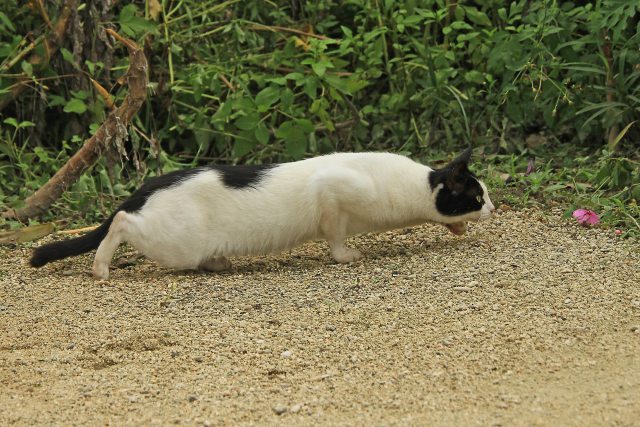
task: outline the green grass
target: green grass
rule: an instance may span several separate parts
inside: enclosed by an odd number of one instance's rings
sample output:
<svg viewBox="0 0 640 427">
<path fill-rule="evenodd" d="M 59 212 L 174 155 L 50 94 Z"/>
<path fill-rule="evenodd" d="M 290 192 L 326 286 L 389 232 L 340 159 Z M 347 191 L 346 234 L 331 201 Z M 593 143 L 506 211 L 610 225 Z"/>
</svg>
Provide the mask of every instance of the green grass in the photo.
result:
<svg viewBox="0 0 640 427">
<path fill-rule="evenodd" d="M 591 155 L 585 155 L 583 150 L 575 150 L 565 146 L 538 152 L 535 156 L 535 168 L 530 174 L 525 175 L 531 154 L 518 156 L 512 155 L 500 155 L 488 156 L 486 171 L 478 171 L 494 194 L 494 198 L 515 208 L 537 206 L 542 208 L 551 207 L 562 207 L 565 217 L 571 217 L 572 212 L 577 209 L 588 209 L 597 213 L 602 220 L 598 226 L 621 230 L 621 237 L 640 237 L 640 207 L 637 202 L 640 197 L 640 172 L 637 161 L 622 157 L 611 156 L 605 150 Z"/>
<path fill-rule="evenodd" d="M 477 149 L 472 168 L 486 182 L 495 205 L 506 204 L 513 208 L 536 207 L 543 209 L 551 207 L 560 207 L 568 218 L 575 209 L 581 208 L 593 210 L 602 218 L 598 226 L 621 230 L 621 237 L 640 237 L 640 228 L 638 224 L 640 216 L 640 174 L 637 161 L 622 157 L 612 156 L 603 150 L 589 155 L 586 149 L 575 149 L 566 145 L 535 150 L 526 150 L 521 154 L 477 154 L 483 149 Z M 100 222 L 129 194 L 139 186 L 143 179 L 132 171 L 128 174 L 132 179 L 111 183 L 108 177 L 106 162 L 102 160 L 54 204 L 42 222 L 57 221 L 63 227 L 79 227 Z M 19 197 L 24 198 L 45 181 L 35 174 L 24 175 L 24 161 L 17 158 L 3 170 L 5 178 L 19 186 L 18 196 L 4 198 L 4 203 L 0 199 L 0 209 L 4 210 Z M 437 167 L 452 156 L 442 151 L 429 150 L 421 155 L 416 154 L 412 156 Z M 159 157 L 165 159 L 162 163 L 165 171 L 193 165 L 179 163 L 164 153 Z M 45 176 L 51 176 L 66 158 L 61 157 L 47 165 L 49 169 L 40 171 Z M 0 219 L 0 229 L 14 229 L 21 226 L 20 222 Z M 530 157 L 535 157 L 535 167 L 526 175 Z M 118 166 L 118 176 L 123 176 L 123 170 Z M 31 224 L 40 222 L 33 220 Z"/>
</svg>

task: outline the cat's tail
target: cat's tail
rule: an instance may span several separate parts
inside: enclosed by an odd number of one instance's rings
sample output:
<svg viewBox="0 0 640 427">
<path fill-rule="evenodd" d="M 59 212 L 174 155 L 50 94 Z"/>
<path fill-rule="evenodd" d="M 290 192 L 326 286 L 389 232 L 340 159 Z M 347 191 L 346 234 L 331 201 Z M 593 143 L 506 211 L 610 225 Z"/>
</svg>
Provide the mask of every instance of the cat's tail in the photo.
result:
<svg viewBox="0 0 640 427">
<path fill-rule="evenodd" d="M 116 212 L 116 211 L 97 228 L 81 236 L 76 238 L 58 241 L 35 248 L 30 261 L 31 267 L 40 267 L 50 262 L 72 256 L 76 256 L 90 251 L 96 249 L 107 234 Z"/>
</svg>

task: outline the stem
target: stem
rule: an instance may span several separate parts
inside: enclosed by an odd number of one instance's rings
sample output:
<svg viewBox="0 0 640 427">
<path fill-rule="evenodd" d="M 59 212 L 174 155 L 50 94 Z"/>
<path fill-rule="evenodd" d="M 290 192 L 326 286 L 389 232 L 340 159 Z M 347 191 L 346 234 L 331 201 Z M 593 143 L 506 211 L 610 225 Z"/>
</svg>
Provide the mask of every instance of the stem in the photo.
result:
<svg viewBox="0 0 640 427">
<path fill-rule="evenodd" d="M 169 35 L 168 24 L 168 18 L 165 9 L 164 2 L 161 1 L 162 5 L 163 25 L 165 41 L 168 51 L 168 60 L 169 70 L 170 84 L 173 85 L 175 79 L 174 74 L 172 55 L 172 43 Z"/>
</svg>

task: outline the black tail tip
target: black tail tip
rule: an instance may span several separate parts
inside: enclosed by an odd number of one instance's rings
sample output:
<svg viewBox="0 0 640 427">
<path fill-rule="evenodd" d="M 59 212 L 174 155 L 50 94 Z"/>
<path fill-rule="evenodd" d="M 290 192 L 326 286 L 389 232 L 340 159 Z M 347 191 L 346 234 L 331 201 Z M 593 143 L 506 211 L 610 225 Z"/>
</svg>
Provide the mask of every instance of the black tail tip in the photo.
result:
<svg viewBox="0 0 640 427">
<path fill-rule="evenodd" d="M 36 268 L 44 266 L 48 261 L 46 258 L 41 255 L 37 249 L 35 250 L 34 250 L 33 254 L 30 260 L 30 264 L 31 266 Z"/>
</svg>

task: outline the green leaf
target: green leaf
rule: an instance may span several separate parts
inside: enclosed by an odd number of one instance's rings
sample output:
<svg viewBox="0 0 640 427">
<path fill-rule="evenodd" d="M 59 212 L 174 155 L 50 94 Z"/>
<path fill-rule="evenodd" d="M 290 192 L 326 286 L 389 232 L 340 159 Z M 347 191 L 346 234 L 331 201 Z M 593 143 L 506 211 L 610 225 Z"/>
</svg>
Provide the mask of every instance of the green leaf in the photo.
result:
<svg viewBox="0 0 640 427">
<path fill-rule="evenodd" d="M 16 30 L 11 21 L 4 12 L 0 12 L 0 22 L 7 28 L 12 32 L 15 32 Z"/>
<path fill-rule="evenodd" d="M 482 84 L 484 82 L 485 78 L 484 79 L 484 74 L 476 70 L 472 70 L 468 72 L 467 72 L 464 77 L 466 81 L 474 83 Z"/>
<path fill-rule="evenodd" d="M 279 93 L 280 91 L 277 87 L 269 86 L 258 93 L 255 99 L 256 106 L 259 112 L 266 112 L 272 104 L 278 101 L 280 96 Z"/>
<path fill-rule="evenodd" d="M 195 118 L 193 129 L 194 137 L 198 147 L 198 152 L 206 152 L 209 148 L 211 142 L 213 138 L 213 134 L 207 118 L 201 114 Z"/>
<path fill-rule="evenodd" d="M 55 106 L 64 105 L 66 104 L 66 100 L 63 96 L 50 94 L 48 96 L 48 101 L 49 99 L 48 105 L 51 107 Z"/>
<path fill-rule="evenodd" d="M 245 156 L 253 150 L 256 144 L 256 140 L 252 139 L 253 135 L 244 131 L 236 136 L 233 149 L 234 155 L 237 158 Z"/>
<path fill-rule="evenodd" d="M 257 126 L 261 116 L 257 113 L 251 113 L 241 117 L 235 120 L 235 124 L 239 129 L 244 130 L 253 130 Z"/>
<path fill-rule="evenodd" d="M 2 122 L 4 123 L 12 126 L 15 128 L 19 128 L 19 125 L 16 119 L 17 118 L 9 117 Z"/>
<path fill-rule="evenodd" d="M 625 127 L 616 137 L 614 140 L 609 142 L 608 147 L 609 151 L 614 151 L 620 141 L 626 134 L 633 124 L 634 125 L 637 121 L 633 121 L 628 124 Z"/>
<path fill-rule="evenodd" d="M 85 112 L 87 108 L 86 104 L 81 100 L 76 98 L 74 98 L 69 101 L 66 104 L 63 110 L 64 112 L 81 114 Z"/>
<path fill-rule="evenodd" d="M 227 119 L 231 112 L 232 108 L 232 102 L 223 102 L 218 109 L 213 115 L 210 120 L 211 123 L 226 123 Z"/>
<path fill-rule="evenodd" d="M 322 77 L 325 73 L 327 68 L 334 68 L 334 66 L 332 62 L 324 59 L 317 62 L 312 63 L 311 65 L 314 72 L 320 77 Z"/>
<path fill-rule="evenodd" d="M 552 184 L 547 186 L 546 186 L 543 191 L 548 193 L 550 192 L 554 192 L 565 189 L 567 187 L 566 184 Z"/>
<path fill-rule="evenodd" d="M 85 100 L 89 97 L 89 93 L 87 91 L 81 90 L 77 90 L 79 91 L 71 91 L 72 96 L 75 98 L 82 99 L 80 100 Z"/>
<path fill-rule="evenodd" d="M 311 76 L 306 79 L 304 87 L 304 91 L 307 96 L 312 99 L 316 98 L 318 83 L 318 79 L 315 77 Z"/>
<path fill-rule="evenodd" d="M 31 127 L 35 126 L 35 123 L 34 123 L 30 121 L 23 121 L 18 124 L 19 129 L 20 128 Z"/>
<path fill-rule="evenodd" d="M 21 66 L 22 69 L 24 73 L 28 76 L 33 76 L 33 69 L 32 65 L 28 62 L 26 61 L 22 61 Z"/>
<path fill-rule="evenodd" d="M 69 63 L 75 67 L 75 68 L 79 68 L 74 58 L 73 53 L 72 53 L 68 50 L 64 48 L 61 48 L 60 51 L 65 61 Z"/>
<path fill-rule="evenodd" d="M 121 11 L 119 17 L 119 23 L 123 31 L 130 36 L 134 36 L 148 32 L 158 35 L 159 33 L 155 24 L 140 17 L 136 16 L 136 6 L 132 4 L 127 4 Z"/>
<path fill-rule="evenodd" d="M 485 26 L 491 26 L 491 22 L 487 15 L 474 7 L 466 6 L 464 9 L 470 21 L 478 25 Z"/>
<path fill-rule="evenodd" d="M 282 86 L 286 85 L 287 83 L 287 79 L 284 77 L 278 77 L 274 78 L 269 78 L 265 80 L 265 81 L 276 84 Z"/>
<path fill-rule="evenodd" d="M 345 26 L 342 26 L 340 27 L 344 34 L 349 38 L 353 38 L 353 35 L 352 30 Z"/>
<path fill-rule="evenodd" d="M 270 136 L 270 133 L 267 128 L 263 124 L 259 124 L 256 128 L 254 132 L 254 134 L 256 138 L 260 143 L 264 145 L 268 144 Z"/>
<path fill-rule="evenodd" d="M 326 64 L 323 62 L 317 62 L 312 64 L 312 68 L 315 73 L 319 76 L 322 77 L 324 74 L 326 70 Z"/>
<path fill-rule="evenodd" d="M 307 148 L 308 135 L 314 131 L 313 123 L 306 119 L 294 119 L 282 123 L 276 132 L 276 137 L 283 139 L 285 143 L 285 151 L 291 158 L 296 159 L 302 158 L 306 152 Z"/>
</svg>

